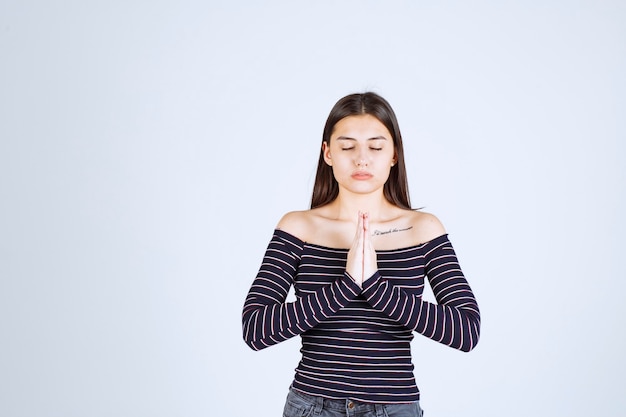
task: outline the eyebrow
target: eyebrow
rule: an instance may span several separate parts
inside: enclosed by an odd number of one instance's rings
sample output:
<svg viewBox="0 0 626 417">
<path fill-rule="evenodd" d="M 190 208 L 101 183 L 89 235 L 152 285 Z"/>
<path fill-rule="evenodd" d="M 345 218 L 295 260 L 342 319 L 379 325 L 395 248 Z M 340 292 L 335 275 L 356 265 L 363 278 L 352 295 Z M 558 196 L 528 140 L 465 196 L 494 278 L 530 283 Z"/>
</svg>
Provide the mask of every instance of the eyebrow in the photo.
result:
<svg viewBox="0 0 626 417">
<path fill-rule="evenodd" d="M 383 136 L 378 136 L 374 137 L 367 139 L 368 141 L 379 140 L 387 140 L 387 138 Z M 345 140 L 356 141 L 357 139 L 349 137 L 344 136 L 340 136 L 335 139 L 340 140 Z"/>
</svg>

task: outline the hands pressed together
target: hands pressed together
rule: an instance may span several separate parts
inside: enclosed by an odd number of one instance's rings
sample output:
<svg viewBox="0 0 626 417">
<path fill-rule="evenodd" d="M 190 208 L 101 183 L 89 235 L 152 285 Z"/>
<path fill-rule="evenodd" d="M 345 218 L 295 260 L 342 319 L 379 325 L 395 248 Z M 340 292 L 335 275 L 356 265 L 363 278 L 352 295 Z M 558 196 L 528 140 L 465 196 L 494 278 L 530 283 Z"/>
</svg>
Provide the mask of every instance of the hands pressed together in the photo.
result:
<svg viewBox="0 0 626 417">
<path fill-rule="evenodd" d="M 347 256 L 346 271 L 355 281 L 361 288 L 364 281 L 373 276 L 377 269 L 377 257 L 372 242 L 369 227 L 369 214 L 365 213 L 359 212 L 355 237 Z"/>
</svg>

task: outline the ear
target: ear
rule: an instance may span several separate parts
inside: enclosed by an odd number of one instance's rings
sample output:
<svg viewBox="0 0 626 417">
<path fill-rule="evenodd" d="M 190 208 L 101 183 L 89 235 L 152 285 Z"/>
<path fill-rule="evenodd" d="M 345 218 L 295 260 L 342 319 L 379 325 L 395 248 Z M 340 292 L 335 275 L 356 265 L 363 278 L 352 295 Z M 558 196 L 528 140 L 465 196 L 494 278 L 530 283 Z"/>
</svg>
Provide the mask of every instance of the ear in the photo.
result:
<svg viewBox="0 0 626 417">
<path fill-rule="evenodd" d="M 330 152 L 330 148 L 327 142 L 324 141 L 322 144 L 322 150 L 324 159 L 327 164 L 327 165 L 332 166 L 332 160 Z"/>
<path fill-rule="evenodd" d="M 395 152 L 394 151 L 394 155 L 392 159 L 391 164 L 392 167 L 396 165 L 398 159 L 397 157 L 397 153 Z"/>
</svg>

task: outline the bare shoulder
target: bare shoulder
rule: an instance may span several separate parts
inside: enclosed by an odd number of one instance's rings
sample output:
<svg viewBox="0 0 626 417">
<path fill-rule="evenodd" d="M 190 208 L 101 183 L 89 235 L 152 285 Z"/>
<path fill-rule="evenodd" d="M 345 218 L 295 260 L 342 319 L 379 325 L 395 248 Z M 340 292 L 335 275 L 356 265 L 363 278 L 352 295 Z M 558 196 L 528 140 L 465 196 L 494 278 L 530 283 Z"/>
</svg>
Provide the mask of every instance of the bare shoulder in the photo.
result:
<svg viewBox="0 0 626 417">
<path fill-rule="evenodd" d="M 313 220 L 311 210 L 306 210 L 302 211 L 294 211 L 286 213 L 281 219 L 276 227 L 278 229 L 288 233 L 304 241 L 306 241 L 312 227 Z"/>
<path fill-rule="evenodd" d="M 427 242 L 447 233 L 440 220 L 433 214 L 421 211 L 413 211 L 408 214 L 410 219 L 409 222 L 411 224 L 413 232 L 413 239 L 420 243 Z"/>
</svg>

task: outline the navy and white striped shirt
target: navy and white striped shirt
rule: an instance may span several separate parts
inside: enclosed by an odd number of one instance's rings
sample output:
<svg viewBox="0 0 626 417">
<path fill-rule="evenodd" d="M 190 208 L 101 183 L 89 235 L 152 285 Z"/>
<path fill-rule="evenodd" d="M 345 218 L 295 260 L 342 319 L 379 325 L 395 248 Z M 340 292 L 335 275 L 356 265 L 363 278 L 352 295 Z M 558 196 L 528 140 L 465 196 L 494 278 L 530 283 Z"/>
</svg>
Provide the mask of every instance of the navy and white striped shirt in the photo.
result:
<svg viewBox="0 0 626 417">
<path fill-rule="evenodd" d="M 247 296 L 243 309 L 243 338 L 252 349 L 259 350 L 298 335 L 302 338 L 302 359 L 297 367 L 293 387 L 307 394 L 336 399 L 351 399 L 365 402 L 399 403 L 419 400 L 419 391 L 414 379 L 410 345 L 414 331 L 441 343 L 463 351 L 470 351 L 478 343 L 480 328 L 480 313 L 474 296 L 459 266 L 456 255 L 446 234 L 422 244 L 400 249 L 377 251 L 378 272 L 364 282 L 362 290 L 345 271 L 348 250 L 330 248 L 304 242 L 283 230 L 275 230 L 258 273 Z M 437 304 L 422 300 L 425 276 L 429 279 Z M 291 284 L 295 287 L 296 302 L 285 302 Z"/>
</svg>

